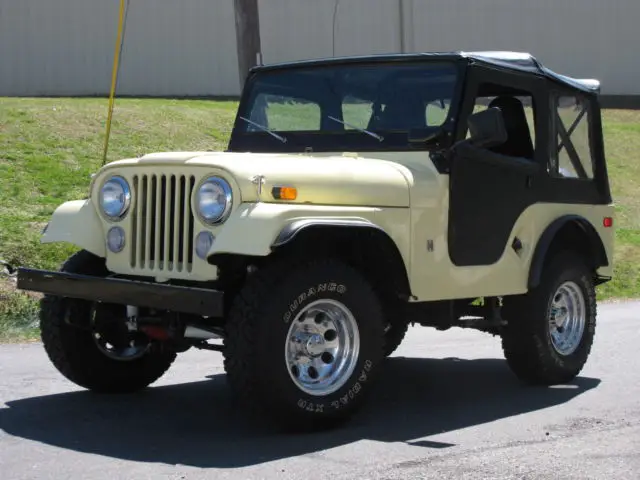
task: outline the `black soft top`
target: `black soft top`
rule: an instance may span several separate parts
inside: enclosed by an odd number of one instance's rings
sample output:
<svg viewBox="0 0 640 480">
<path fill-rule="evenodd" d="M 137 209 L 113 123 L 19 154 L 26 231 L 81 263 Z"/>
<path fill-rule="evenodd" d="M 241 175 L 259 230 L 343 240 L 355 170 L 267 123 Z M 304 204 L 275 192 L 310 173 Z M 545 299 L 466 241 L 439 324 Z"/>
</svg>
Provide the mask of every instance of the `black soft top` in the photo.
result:
<svg viewBox="0 0 640 480">
<path fill-rule="evenodd" d="M 541 76 L 578 90 L 591 93 L 600 93 L 600 81 L 593 79 L 578 79 L 559 74 L 543 66 L 535 57 L 528 53 L 503 51 L 469 52 L 456 51 L 458 52 L 441 52 L 394 54 L 380 54 L 360 56 L 350 56 L 296 61 L 272 64 L 253 67 L 251 71 L 254 72 L 283 69 L 307 66 L 316 66 L 359 63 L 409 61 L 414 61 L 431 59 L 436 60 L 463 61 L 469 63 L 478 63 Z"/>
</svg>

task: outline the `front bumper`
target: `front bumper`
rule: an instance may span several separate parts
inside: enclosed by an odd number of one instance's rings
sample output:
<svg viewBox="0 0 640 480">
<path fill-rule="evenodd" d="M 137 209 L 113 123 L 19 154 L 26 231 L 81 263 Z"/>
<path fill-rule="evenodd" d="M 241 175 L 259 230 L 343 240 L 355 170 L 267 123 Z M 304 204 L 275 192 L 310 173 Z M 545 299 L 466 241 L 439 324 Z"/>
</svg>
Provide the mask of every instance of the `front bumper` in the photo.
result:
<svg viewBox="0 0 640 480">
<path fill-rule="evenodd" d="M 220 291 L 195 287 L 169 285 L 115 278 L 107 278 L 83 275 L 23 268 L 19 268 L 17 275 L 17 285 L 18 289 L 33 291 L 53 295 L 101 302 L 137 306 L 212 317 L 222 317 L 224 313 L 224 293 Z"/>
</svg>

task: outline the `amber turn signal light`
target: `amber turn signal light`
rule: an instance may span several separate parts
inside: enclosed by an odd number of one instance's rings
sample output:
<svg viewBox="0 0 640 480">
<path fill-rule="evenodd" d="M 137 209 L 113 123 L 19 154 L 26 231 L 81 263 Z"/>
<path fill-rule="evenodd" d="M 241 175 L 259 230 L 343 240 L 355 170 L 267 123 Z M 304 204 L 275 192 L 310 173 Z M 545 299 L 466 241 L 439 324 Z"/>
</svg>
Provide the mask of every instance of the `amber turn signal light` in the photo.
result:
<svg viewBox="0 0 640 480">
<path fill-rule="evenodd" d="M 274 187 L 272 190 L 272 194 L 274 199 L 283 200 L 295 200 L 297 197 L 297 189 L 293 187 Z"/>
</svg>

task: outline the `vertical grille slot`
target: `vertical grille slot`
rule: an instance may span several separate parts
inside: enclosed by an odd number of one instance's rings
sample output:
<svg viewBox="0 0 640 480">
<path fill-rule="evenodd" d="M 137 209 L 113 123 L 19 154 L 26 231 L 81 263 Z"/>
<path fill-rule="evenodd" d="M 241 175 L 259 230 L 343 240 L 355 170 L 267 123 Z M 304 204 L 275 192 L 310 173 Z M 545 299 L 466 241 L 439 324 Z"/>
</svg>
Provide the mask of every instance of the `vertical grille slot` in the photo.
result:
<svg viewBox="0 0 640 480">
<path fill-rule="evenodd" d="M 134 200 L 135 207 L 132 212 L 131 239 L 130 264 L 132 268 L 136 266 L 136 257 L 138 244 L 137 239 L 139 238 L 137 233 L 138 231 L 138 218 L 140 217 L 138 207 L 139 209 L 139 202 L 135 202 L 135 198 L 137 198 L 139 185 L 139 179 L 137 175 L 133 177 L 133 189 L 132 193 Z"/>
<path fill-rule="evenodd" d="M 161 178 L 157 204 L 157 208 L 159 208 L 158 218 L 159 218 L 160 227 L 157 233 L 157 246 L 156 250 L 159 256 L 159 267 L 162 271 L 168 269 L 168 257 L 166 249 L 167 241 L 167 234 L 168 230 L 167 223 L 167 206 L 165 198 L 166 197 L 167 181 L 166 175 L 162 175 Z"/>
<path fill-rule="evenodd" d="M 188 257 L 187 261 L 187 265 L 188 271 L 192 271 L 191 270 L 193 264 L 194 244 L 194 237 L 195 233 L 194 216 L 191 207 L 191 199 L 195 186 L 195 176 L 190 176 L 188 196 L 185 196 L 186 202 L 186 208 L 189 213 L 187 217 L 189 222 L 187 245 L 186 250 Z"/>
<path fill-rule="evenodd" d="M 153 210 L 154 222 L 154 227 L 152 230 L 152 246 L 153 248 L 151 256 L 153 259 L 153 266 L 157 269 L 163 270 L 163 268 L 160 239 L 162 236 L 162 222 L 161 211 L 162 199 L 161 176 L 153 175 L 153 192 L 154 206 Z"/>
<path fill-rule="evenodd" d="M 180 186 L 181 186 L 180 178 L 173 177 L 174 180 L 172 193 L 173 201 L 172 224 L 173 228 L 172 243 L 172 265 L 171 269 L 174 270 L 179 271 L 179 255 L 180 235 L 181 231 L 180 226 L 180 219 L 182 211 L 180 208 L 181 192 Z"/>
<path fill-rule="evenodd" d="M 151 178 L 145 175 L 145 193 L 146 197 L 145 206 L 145 221 L 144 244 L 145 255 L 143 259 L 142 265 L 149 269 L 153 269 L 152 245 L 151 238 L 151 232 L 153 231 L 155 224 L 153 203 L 153 199 L 152 195 L 153 191 L 153 181 L 155 176 L 151 176 Z"/>
<path fill-rule="evenodd" d="M 152 175 L 133 176 L 133 189 L 136 200 L 132 221 L 131 255 L 130 260 L 132 268 L 145 271 L 190 272 L 192 268 L 194 241 L 194 219 L 191 207 L 191 197 L 195 184 L 195 177 L 180 175 Z"/>
<path fill-rule="evenodd" d="M 139 218 L 138 233 L 137 237 L 139 241 L 140 249 L 140 255 L 138 259 L 140 268 L 145 268 L 145 254 L 147 246 L 145 243 L 145 239 L 147 227 L 147 206 L 146 204 L 148 181 L 147 175 L 142 177 L 141 188 L 138 197 L 140 217 Z"/>
</svg>

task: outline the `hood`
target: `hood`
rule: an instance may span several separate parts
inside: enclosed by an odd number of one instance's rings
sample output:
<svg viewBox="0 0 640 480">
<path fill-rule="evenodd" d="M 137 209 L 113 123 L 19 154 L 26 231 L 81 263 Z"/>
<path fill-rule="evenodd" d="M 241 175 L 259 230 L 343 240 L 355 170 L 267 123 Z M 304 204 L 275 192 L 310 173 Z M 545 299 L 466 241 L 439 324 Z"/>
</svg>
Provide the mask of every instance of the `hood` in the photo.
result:
<svg viewBox="0 0 640 480">
<path fill-rule="evenodd" d="M 328 205 L 360 205 L 387 207 L 409 207 L 409 184 L 412 175 L 407 168 L 392 161 L 348 154 L 342 155 L 239 153 L 234 152 L 171 152 L 150 154 L 139 158 L 113 162 L 104 167 L 110 169 L 124 167 L 128 165 L 145 166 L 178 164 L 183 166 L 212 167 L 212 173 L 221 171 L 233 177 L 240 189 L 243 202 L 258 202 L 257 186 L 252 180 L 259 175 L 264 176 L 261 201 L 273 201 L 271 191 L 274 186 L 296 187 L 298 194 L 297 199 L 291 203 L 310 203 Z"/>
</svg>

